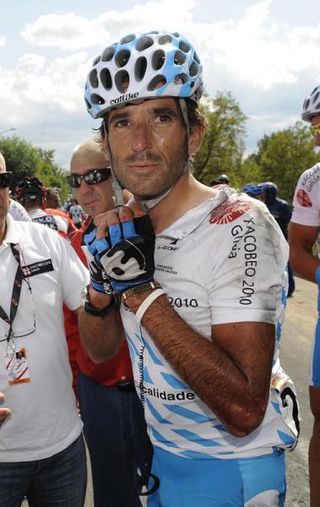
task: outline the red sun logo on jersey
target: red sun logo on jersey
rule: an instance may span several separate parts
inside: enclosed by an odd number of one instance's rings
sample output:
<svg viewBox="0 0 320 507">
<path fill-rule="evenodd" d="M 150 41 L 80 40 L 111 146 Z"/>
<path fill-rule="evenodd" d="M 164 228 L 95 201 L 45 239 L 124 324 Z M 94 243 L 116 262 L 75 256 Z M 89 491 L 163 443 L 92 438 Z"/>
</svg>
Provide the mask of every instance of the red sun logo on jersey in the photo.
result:
<svg viewBox="0 0 320 507">
<path fill-rule="evenodd" d="M 212 211 L 210 219 L 210 224 L 224 224 L 229 223 L 233 221 L 242 215 L 246 212 L 252 207 L 251 203 L 238 200 L 239 201 L 222 203 L 222 204 Z"/>
<path fill-rule="evenodd" d="M 312 205 L 312 203 L 306 191 L 302 189 L 300 189 L 297 193 L 297 200 L 299 204 L 303 207 L 311 207 Z"/>
</svg>

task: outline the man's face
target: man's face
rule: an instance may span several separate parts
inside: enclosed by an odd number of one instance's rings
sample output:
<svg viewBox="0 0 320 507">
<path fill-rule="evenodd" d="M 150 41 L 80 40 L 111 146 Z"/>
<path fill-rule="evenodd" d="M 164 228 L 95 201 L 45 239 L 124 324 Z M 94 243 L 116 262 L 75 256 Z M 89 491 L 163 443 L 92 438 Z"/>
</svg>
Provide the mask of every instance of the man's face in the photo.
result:
<svg viewBox="0 0 320 507">
<path fill-rule="evenodd" d="M 5 220 L 8 212 L 9 204 L 9 187 L 3 188 L 0 187 L 0 228 L 5 222 Z M 0 155 L 0 173 L 6 172 L 6 169 L 5 162 L 1 154 Z"/>
<path fill-rule="evenodd" d="M 81 184 L 79 188 L 73 188 L 73 192 L 76 199 L 85 212 L 93 217 L 114 207 L 112 188 L 111 181 L 111 176 L 108 179 L 97 184 L 92 185 L 88 185 L 84 179 L 81 180 Z M 103 154 L 93 153 L 89 153 L 86 155 L 74 156 L 71 162 L 70 171 L 71 174 L 84 175 L 89 171 L 95 169 L 102 169 L 107 167 L 107 162 Z"/>
<path fill-rule="evenodd" d="M 316 146 L 320 146 L 320 115 L 319 115 L 311 118 L 311 126 L 316 127 L 314 126 L 319 126 L 319 132 L 315 132 L 314 135 L 314 142 Z"/>
<path fill-rule="evenodd" d="M 163 193 L 177 182 L 186 164 L 188 153 L 186 133 L 186 129 L 182 121 L 176 100 L 172 98 L 157 99 L 147 100 L 140 104 L 134 104 L 121 108 L 112 110 L 107 117 L 108 145 L 109 155 L 115 174 L 125 188 L 138 197 L 154 196 Z"/>
</svg>

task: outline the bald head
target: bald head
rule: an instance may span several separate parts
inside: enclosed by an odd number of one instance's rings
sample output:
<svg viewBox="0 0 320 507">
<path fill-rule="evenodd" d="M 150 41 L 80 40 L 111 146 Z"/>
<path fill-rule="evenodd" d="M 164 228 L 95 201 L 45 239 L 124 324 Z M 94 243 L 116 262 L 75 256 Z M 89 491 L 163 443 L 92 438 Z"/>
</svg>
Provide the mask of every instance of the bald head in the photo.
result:
<svg viewBox="0 0 320 507">
<path fill-rule="evenodd" d="M 106 157 L 102 149 L 102 144 L 93 138 L 90 138 L 83 141 L 77 145 L 73 151 L 71 158 L 70 165 L 70 169 L 71 173 L 74 172 L 75 168 L 79 164 L 87 164 L 93 166 L 94 168 L 97 163 L 97 167 L 106 167 L 108 164 Z"/>
<path fill-rule="evenodd" d="M 6 170 L 6 166 L 5 159 L 1 152 L 0 153 L 0 172 L 5 172 Z"/>
<path fill-rule="evenodd" d="M 108 170 L 109 163 L 102 149 L 102 144 L 98 142 L 94 137 L 83 141 L 75 148 L 72 154 L 70 164 L 70 173 L 83 176 L 94 170 L 100 170 L 105 171 L 108 177 L 100 182 L 90 185 L 82 178 L 80 187 L 73 188 L 73 193 L 79 203 L 88 215 L 95 217 L 97 214 L 105 212 L 114 207 L 113 195 L 110 174 Z"/>
</svg>

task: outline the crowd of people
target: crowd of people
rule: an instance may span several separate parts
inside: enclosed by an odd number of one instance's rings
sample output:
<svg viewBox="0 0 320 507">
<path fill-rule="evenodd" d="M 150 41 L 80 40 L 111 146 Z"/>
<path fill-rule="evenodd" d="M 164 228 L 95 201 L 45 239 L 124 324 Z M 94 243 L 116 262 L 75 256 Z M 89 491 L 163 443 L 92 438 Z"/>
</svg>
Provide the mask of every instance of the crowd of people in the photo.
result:
<svg viewBox="0 0 320 507">
<path fill-rule="evenodd" d="M 299 408 L 294 383 L 281 366 L 279 355 L 286 299 L 294 293 L 293 271 L 320 286 L 320 261 L 311 254 L 320 228 L 319 164 L 302 174 L 295 191 L 293 212 L 287 202 L 279 198 L 275 182 L 249 183 L 239 192 L 231 187 L 228 175 L 215 176 L 208 186 L 193 177 L 192 160 L 202 142 L 207 124 L 198 106 L 203 92 L 202 64 L 191 42 L 178 33 L 151 32 L 140 35 L 131 34 L 104 49 L 94 62 L 86 80 L 85 101 L 90 116 L 101 121 L 98 135 L 80 141 L 71 154 L 68 182 L 74 195 L 63 208 L 57 189 L 47 189 L 37 177 L 24 178 L 14 190 L 14 200 L 9 192 L 12 175 L 0 154 L 0 450 L 0 507 L 19 507 L 25 497 L 31 507 L 83 507 L 85 500 L 87 473 L 84 437 L 90 457 L 95 507 L 140 507 L 142 494 L 147 496 L 147 507 L 284 506 L 286 496 L 286 452 L 296 447 L 300 429 Z M 312 507 L 320 506 L 320 326 L 318 322 L 311 361 L 310 400 L 315 423 L 310 446 L 310 486 Z M 320 86 L 304 101 L 302 119 L 311 123 L 316 144 L 320 145 Z"/>
</svg>

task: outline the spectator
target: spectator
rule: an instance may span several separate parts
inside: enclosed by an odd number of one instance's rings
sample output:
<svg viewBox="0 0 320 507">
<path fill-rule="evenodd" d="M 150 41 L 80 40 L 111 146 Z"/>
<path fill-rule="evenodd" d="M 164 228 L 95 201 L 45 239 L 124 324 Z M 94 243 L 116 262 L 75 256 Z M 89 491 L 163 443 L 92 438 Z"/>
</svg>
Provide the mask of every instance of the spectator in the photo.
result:
<svg viewBox="0 0 320 507">
<path fill-rule="evenodd" d="M 131 365 L 127 342 L 123 341 L 118 354 L 112 359 L 97 365 L 89 357 L 81 345 L 78 337 L 77 361 L 79 366 L 78 394 L 81 416 L 84 423 L 84 433 L 90 455 L 95 507 L 135 507 L 141 505 L 138 495 L 138 467 L 145 481 L 149 470 L 152 450 L 146 430 L 142 406 L 134 387 Z M 80 205 L 89 216 L 84 224 L 84 229 L 95 216 L 114 207 L 110 174 L 105 157 L 101 149 L 101 144 L 89 138 L 78 145 L 72 155 L 68 180 Z M 83 232 L 81 228 L 73 237 L 72 244 L 83 261 L 86 262 L 81 248 Z M 74 333 L 78 334 L 77 321 L 75 321 Z"/>
<path fill-rule="evenodd" d="M 71 383 L 71 374 L 63 325 L 63 301 L 73 310 L 78 312 L 81 304 L 80 292 L 87 283 L 88 275 L 72 248 L 58 234 L 31 222 L 14 221 L 8 213 L 10 173 L 6 172 L 4 157 L 0 156 L 0 289 L 1 295 L 0 318 L 0 399 L 9 408 L 0 407 L 0 506 L 7 507 L 20 505 L 26 495 L 30 506 L 83 507 L 85 498 L 86 486 L 86 461 L 84 444 L 81 432 L 82 424 L 77 411 L 76 402 Z"/>
<path fill-rule="evenodd" d="M 215 187 L 213 186 L 224 184 L 229 185 L 229 178 L 226 174 L 222 174 L 212 180 L 210 184 L 211 187 Z"/>
</svg>

